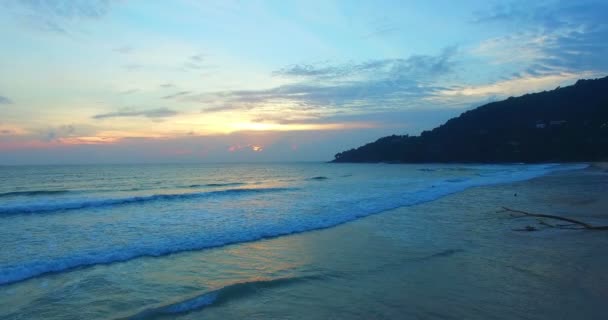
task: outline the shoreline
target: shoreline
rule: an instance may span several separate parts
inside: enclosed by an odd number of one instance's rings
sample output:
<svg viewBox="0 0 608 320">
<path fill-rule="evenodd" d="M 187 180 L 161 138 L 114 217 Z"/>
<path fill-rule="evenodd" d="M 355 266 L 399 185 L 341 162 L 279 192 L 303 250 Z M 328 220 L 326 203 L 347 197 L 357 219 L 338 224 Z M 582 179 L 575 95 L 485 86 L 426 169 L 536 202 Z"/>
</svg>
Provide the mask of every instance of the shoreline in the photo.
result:
<svg viewBox="0 0 608 320">
<path fill-rule="evenodd" d="M 234 246 L 234 250 L 244 251 L 264 249 L 274 251 L 276 255 L 295 259 L 294 247 L 307 247 L 311 257 L 306 269 L 324 270 L 323 281 L 311 281 L 263 291 L 260 295 L 251 295 L 223 304 L 194 309 L 187 320 L 205 315 L 211 318 L 236 318 L 261 314 L 272 317 L 277 308 L 289 316 L 303 315 L 313 309 L 312 318 L 437 318 L 499 319 L 526 318 L 532 319 L 579 318 L 596 318 L 603 314 L 604 299 L 608 291 L 608 279 L 603 270 L 608 267 L 608 233 L 580 230 L 545 229 L 535 232 L 518 232 L 513 230 L 532 223 L 537 219 L 509 219 L 508 214 L 495 212 L 503 205 L 531 211 L 559 214 L 589 222 L 608 222 L 606 192 L 596 187 L 608 183 L 608 173 L 591 165 L 588 169 L 554 173 L 522 182 L 471 188 L 430 202 L 391 210 L 330 228 Z M 554 301 L 546 301 L 543 295 L 551 296 Z M 361 305 L 353 306 L 353 301 L 360 301 Z M 291 305 L 288 309 L 276 306 Z M 581 268 L 587 271 L 580 276 Z"/>
</svg>

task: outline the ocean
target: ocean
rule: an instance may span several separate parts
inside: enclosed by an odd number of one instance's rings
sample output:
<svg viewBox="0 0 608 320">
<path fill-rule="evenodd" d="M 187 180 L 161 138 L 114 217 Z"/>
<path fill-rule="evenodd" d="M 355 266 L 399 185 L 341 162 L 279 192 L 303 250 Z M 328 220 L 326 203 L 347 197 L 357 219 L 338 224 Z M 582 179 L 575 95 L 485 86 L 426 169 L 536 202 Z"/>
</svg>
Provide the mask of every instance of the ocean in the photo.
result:
<svg viewBox="0 0 608 320">
<path fill-rule="evenodd" d="M 331 309 L 335 302 L 324 304 L 328 297 L 343 296 L 358 280 L 357 273 L 394 263 L 394 251 L 387 251 L 382 241 L 365 240 L 370 233 L 362 232 L 348 242 L 353 244 L 348 254 L 328 241 L 315 248 L 303 245 L 294 234 L 306 234 L 319 240 L 322 231 L 370 216 L 380 217 L 390 210 L 434 202 L 444 197 L 476 187 L 487 187 L 529 180 L 550 174 L 587 168 L 585 164 L 490 165 L 454 164 L 382 164 L 279 163 L 275 164 L 217 164 L 12 166 L 0 167 L 0 319 L 30 319 L 215 318 L 212 310 L 230 309 L 215 315 L 220 318 L 309 318 L 302 314 L 295 315 L 288 310 L 304 300 L 315 301 L 325 313 L 311 318 L 355 318 L 346 307 Z M 411 219 L 394 232 L 392 240 L 415 246 L 414 252 L 398 259 L 424 265 L 435 260 L 462 254 L 462 246 L 437 246 L 446 243 L 448 228 L 420 228 Z M 279 306 L 258 298 L 268 292 L 281 292 L 285 298 L 295 285 L 321 286 L 339 278 L 342 287 L 324 297 L 315 295 L 299 296 Z M 361 258 L 354 254 L 361 250 L 388 253 L 385 258 Z M 257 314 L 243 311 L 249 301 L 256 301 Z M 369 303 L 353 299 L 346 304 L 359 305 Z M 332 268 L 334 258 L 342 266 Z M 326 252 L 325 258 L 319 259 L 319 252 Z M 383 306 L 375 305 L 371 309 L 382 310 Z"/>
</svg>

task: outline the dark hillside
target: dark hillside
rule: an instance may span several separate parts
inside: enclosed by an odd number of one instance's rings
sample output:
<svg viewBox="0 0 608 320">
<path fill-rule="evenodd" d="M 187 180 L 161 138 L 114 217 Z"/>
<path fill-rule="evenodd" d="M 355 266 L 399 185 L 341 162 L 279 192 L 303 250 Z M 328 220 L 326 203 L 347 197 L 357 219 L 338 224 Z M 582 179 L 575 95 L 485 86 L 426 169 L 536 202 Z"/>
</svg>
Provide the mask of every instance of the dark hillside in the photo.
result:
<svg viewBox="0 0 608 320">
<path fill-rule="evenodd" d="M 608 77 L 594 80 L 580 80 L 574 85 L 556 89 L 491 103 L 463 113 L 459 116 L 432 130 L 423 132 L 420 136 L 388 136 L 358 148 L 336 154 L 334 162 L 532 162 L 593 161 L 608 160 Z"/>
</svg>

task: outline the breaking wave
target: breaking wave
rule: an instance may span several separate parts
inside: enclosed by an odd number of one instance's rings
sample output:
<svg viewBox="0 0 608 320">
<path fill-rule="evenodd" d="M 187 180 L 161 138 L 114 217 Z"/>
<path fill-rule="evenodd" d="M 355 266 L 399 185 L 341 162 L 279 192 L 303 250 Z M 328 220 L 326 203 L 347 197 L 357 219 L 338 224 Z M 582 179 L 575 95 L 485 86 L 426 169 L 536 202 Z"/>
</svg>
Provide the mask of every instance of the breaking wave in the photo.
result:
<svg viewBox="0 0 608 320">
<path fill-rule="evenodd" d="M 225 286 L 218 289 L 201 294 L 185 300 L 179 301 L 155 308 L 151 308 L 126 318 L 127 319 L 144 319 L 157 316 L 166 315 L 172 315 L 199 310 L 212 305 L 216 306 L 231 301 L 258 294 L 262 290 L 271 289 L 277 287 L 282 287 L 304 282 L 318 280 L 324 278 L 320 276 L 302 276 L 300 277 L 290 277 L 237 283 Z"/>
<path fill-rule="evenodd" d="M 145 196 L 140 196 L 117 198 L 91 199 L 73 199 L 60 202 L 52 201 L 4 206 L 0 206 L 0 215 L 43 213 L 47 213 L 88 208 L 96 208 L 147 202 L 156 201 L 166 201 L 224 196 L 252 194 L 286 191 L 287 190 L 293 190 L 293 188 L 241 188 L 237 189 L 232 189 L 204 192 L 169 194 L 160 194 Z"/>
</svg>

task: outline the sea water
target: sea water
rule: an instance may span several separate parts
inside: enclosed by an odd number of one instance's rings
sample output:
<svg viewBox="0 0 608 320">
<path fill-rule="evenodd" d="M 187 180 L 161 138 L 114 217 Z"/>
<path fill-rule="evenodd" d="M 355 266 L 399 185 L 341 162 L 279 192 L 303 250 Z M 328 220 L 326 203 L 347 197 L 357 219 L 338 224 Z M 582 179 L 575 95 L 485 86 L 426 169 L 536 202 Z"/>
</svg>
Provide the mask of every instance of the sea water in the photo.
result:
<svg viewBox="0 0 608 320">
<path fill-rule="evenodd" d="M 317 270 L 301 267 L 301 261 L 315 252 L 300 252 L 296 262 L 273 256 L 272 250 L 258 256 L 255 245 L 266 239 L 328 228 L 396 208 L 428 202 L 474 187 L 527 180 L 553 172 L 585 168 L 583 164 L 495 165 L 419 165 L 298 163 L 294 164 L 218 164 L 30 166 L 0 167 L 0 318 L 76 319 L 81 318 L 143 318 L 167 315 L 176 316 L 221 303 L 228 297 L 246 295 L 264 288 L 282 287 L 286 284 L 313 281 L 335 276 L 331 270 Z M 451 255 L 459 252 L 450 248 L 433 255 Z M 247 244 L 248 252 L 240 252 L 238 244 Z"/>
</svg>

